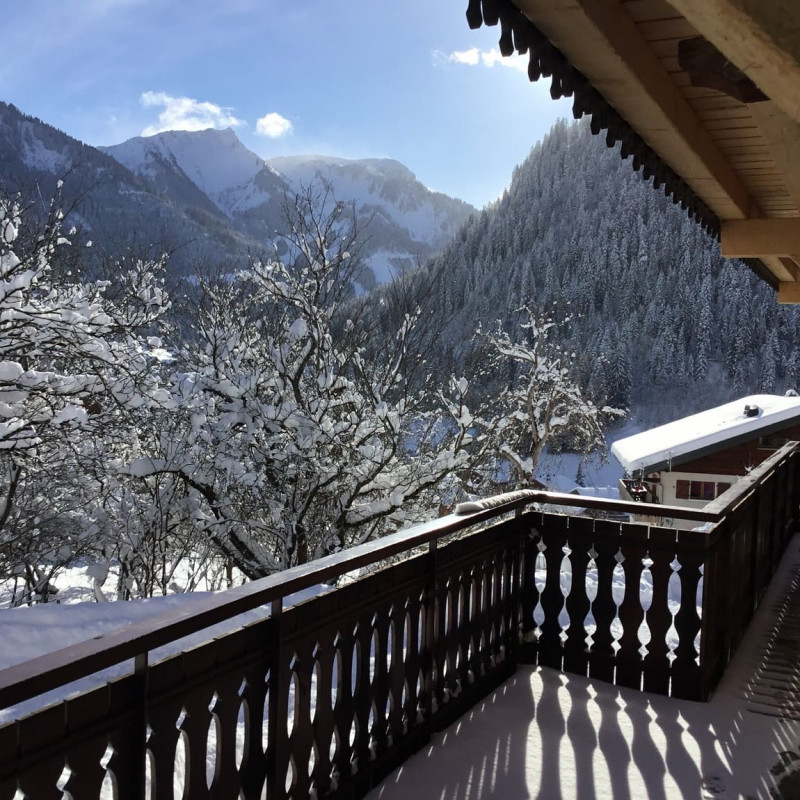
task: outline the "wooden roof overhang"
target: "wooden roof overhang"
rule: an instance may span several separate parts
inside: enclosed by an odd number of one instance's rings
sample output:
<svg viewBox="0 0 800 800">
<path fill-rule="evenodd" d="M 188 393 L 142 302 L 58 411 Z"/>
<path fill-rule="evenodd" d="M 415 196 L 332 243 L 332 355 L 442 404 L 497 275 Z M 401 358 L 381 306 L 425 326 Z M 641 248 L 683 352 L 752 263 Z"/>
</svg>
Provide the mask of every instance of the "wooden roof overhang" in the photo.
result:
<svg viewBox="0 0 800 800">
<path fill-rule="evenodd" d="M 800 2 L 794 0 L 488 0 L 470 0 L 466 16 L 471 27 L 501 23 L 500 49 L 504 55 L 529 52 L 529 78 L 550 77 L 552 97 L 572 96 L 574 117 L 590 114 L 593 133 L 605 130 L 609 147 L 620 141 L 623 157 L 632 156 L 634 169 L 640 170 L 714 236 L 720 238 L 723 256 L 741 258 L 777 291 L 779 302 L 800 303 Z"/>
</svg>

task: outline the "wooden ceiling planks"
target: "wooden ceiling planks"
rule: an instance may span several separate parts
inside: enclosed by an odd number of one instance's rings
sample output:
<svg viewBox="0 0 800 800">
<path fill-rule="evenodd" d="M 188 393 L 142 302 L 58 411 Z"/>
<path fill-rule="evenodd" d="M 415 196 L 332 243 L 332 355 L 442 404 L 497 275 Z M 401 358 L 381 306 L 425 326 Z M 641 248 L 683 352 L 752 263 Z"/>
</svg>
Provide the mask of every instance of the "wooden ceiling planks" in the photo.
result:
<svg viewBox="0 0 800 800">
<path fill-rule="evenodd" d="M 733 168 L 752 197 L 755 206 L 761 214 L 783 218 L 794 215 L 798 208 L 784 182 L 784 173 L 775 162 L 761 128 L 757 125 L 751 109 L 734 98 L 712 89 L 692 86 L 690 77 L 682 70 L 678 62 L 678 44 L 681 39 L 697 36 L 697 29 L 663 0 L 622 0 L 622 5 L 634 21 L 639 32 L 651 47 L 674 82 L 680 88 L 696 115 Z"/>
<path fill-rule="evenodd" d="M 645 22 L 657 20 L 669 20 L 682 18 L 673 8 L 661 0 L 623 0 L 622 4 L 629 15 L 636 22 Z"/>
</svg>

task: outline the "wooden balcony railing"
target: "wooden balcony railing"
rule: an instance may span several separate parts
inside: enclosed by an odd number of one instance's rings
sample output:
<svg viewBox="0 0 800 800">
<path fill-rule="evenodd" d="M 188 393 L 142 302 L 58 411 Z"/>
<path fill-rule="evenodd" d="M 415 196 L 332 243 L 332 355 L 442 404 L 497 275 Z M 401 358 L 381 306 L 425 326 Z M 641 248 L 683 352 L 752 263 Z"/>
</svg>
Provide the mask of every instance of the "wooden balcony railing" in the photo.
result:
<svg viewBox="0 0 800 800">
<path fill-rule="evenodd" d="M 787 446 L 704 510 L 681 509 L 530 491 L 505 496 L 466 515 L 452 515 L 209 598 L 198 605 L 138 623 L 0 672 L 0 708 L 11 707 L 115 664 L 134 658 L 132 673 L 70 697 L 0 727 L 0 800 L 83 798 L 360 797 L 444 727 L 512 674 L 521 661 L 556 667 L 635 688 L 699 700 L 709 697 L 741 638 L 796 524 L 799 451 L 794 443 Z M 156 648 L 260 606 L 265 608 L 260 620 L 151 665 L 147 654 Z M 552 505 L 675 516 L 707 524 L 707 530 L 680 530 L 555 513 Z M 384 564 L 380 570 L 288 609 L 283 597 L 371 564 Z"/>
</svg>

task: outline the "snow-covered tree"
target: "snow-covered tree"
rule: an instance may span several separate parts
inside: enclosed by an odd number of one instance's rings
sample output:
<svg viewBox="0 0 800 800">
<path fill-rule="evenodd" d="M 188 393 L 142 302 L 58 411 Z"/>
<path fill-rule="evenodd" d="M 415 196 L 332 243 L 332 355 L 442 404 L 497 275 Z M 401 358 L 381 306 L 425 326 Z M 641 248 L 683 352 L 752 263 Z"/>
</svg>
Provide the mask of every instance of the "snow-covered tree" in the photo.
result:
<svg viewBox="0 0 800 800">
<path fill-rule="evenodd" d="M 538 462 L 546 446 L 557 444 L 575 451 L 587 453 L 605 447 L 602 425 L 605 418 L 624 416 L 622 411 L 605 406 L 599 407 L 585 396 L 571 373 L 571 363 L 576 356 L 552 343 L 550 338 L 559 325 L 552 317 L 540 315 L 529 306 L 522 310 L 524 320 L 519 327 L 523 335 L 518 342 L 500 328 L 483 335 L 488 346 L 486 370 L 501 374 L 509 361 L 514 367 L 512 380 L 492 401 L 497 413 L 483 420 L 487 427 L 486 432 L 509 465 L 517 486 L 532 485 Z M 566 325 L 570 319 L 565 319 L 561 324 Z"/>
<path fill-rule="evenodd" d="M 45 597 L 53 570 L 97 546 L 98 533 L 92 516 L 104 491 L 114 438 L 126 439 L 125 415 L 158 400 L 159 388 L 151 368 L 150 346 L 145 337 L 168 305 L 152 265 L 138 264 L 120 276 L 116 286 L 117 302 L 109 300 L 110 282 L 82 283 L 68 275 L 54 281 L 52 263 L 60 249 L 72 247 L 62 232 L 62 216 L 56 198 L 44 223 L 13 200 L 0 199 L 0 470 L 4 478 L 0 500 L 0 575 L 18 577 L 26 587 L 23 594 Z"/>
<path fill-rule="evenodd" d="M 129 474 L 145 481 L 169 474 L 184 484 L 188 520 L 248 577 L 258 577 L 379 535 L 431 512 L 436 506 L 436 487 L 468 462 L 472 419 L 463 403 L 467 381 L 452 381 L 443 410 L 423 358 L 430 343 L 429 315 L 414 303 L 379 311 L 397 323 L 393 333 L 376 343 L 370 300 L 353 296 L 352 277 L 359 268 L 357 230 L 351 208 L 311 191 L 289 206 L 283 258 L 252 262 L 248 269 L 202 285 L 192 338 L 177 356 L 180 368 L 173 377 L 172 416 L 179 415 L 183 429 L 128 465 Z"/>
</svg>

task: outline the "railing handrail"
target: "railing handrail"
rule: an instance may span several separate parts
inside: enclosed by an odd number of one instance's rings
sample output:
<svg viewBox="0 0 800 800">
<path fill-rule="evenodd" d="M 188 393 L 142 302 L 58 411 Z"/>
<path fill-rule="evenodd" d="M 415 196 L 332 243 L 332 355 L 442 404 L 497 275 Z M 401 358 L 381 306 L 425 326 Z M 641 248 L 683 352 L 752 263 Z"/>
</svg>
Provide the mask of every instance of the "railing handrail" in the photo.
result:
<svg viewBox="0 0 800 800">
<path fill-rule="evenodd" d="M 0 708 L 6 708 L 144 653 L 325 581 L 430 542 L 535 502 L 530 491 L 509 493 L 508 499 L 476 513 L 465 515 L 452 514 L 407 528 L 398 532 L 227 590 L 202 599 L 186 607 L 174 609 L 104 633 L 92 638 L 12 666 L 0 671 Z"/>
<path fill-rule="evenodd" d="M 720 521 L 784 457 L 800 445 L 794 442 L 786 445 L 732 487 L 730 499 L 715 501 L 702 509 L 636 502 L 536 490 L 523 490 L 502 495 L 481 503 L 463 505 L 456 513 L 410 527 L 392 534 L 199 600 L 187 607 L 173 609 L 13 666 L 0 671 L 0 708 L 6 708 L 129 659 L 310 587 L 532 504 L 567 506 L 715 523 Z"/>
</svg>

